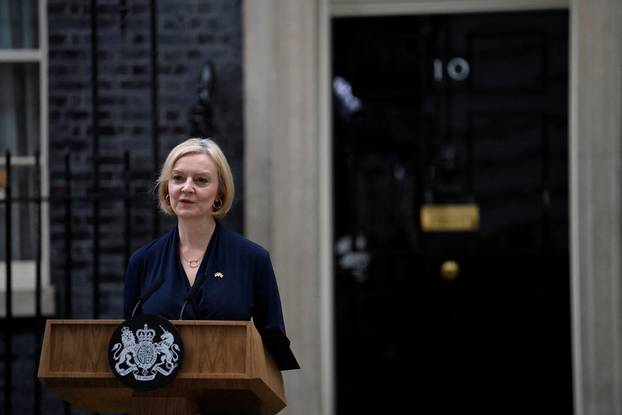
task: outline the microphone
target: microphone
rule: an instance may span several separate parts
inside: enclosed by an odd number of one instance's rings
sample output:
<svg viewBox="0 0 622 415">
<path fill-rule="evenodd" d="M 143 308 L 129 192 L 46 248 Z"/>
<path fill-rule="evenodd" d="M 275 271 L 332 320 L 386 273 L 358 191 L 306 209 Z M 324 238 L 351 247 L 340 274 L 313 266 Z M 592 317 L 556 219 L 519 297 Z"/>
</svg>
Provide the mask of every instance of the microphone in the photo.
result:
<svg viewBox="0 0 622 415">
<path fill-rule="evenodd" d="M 132 312 L 131 318 L 133 318 L 139 306 L 148 300 L 154 292 L 158 290 L 164 282 L 166 277 L 161 276 L 139 297 L 137 302 Z"/>
<path fill-rule="evenodd" d="M 200 286 L 205 282 L 207 272 L 202 272 L 204 273 L 199 274 L 199 277 L 194 283 L 188 292 L 185 298 L 182 306 L 180 311 L 179 320 L 182 320 L 183 313 L 187 304 L 191 303 L 194 309 L 196 314 L 198 315 L 195 304 L 194 297 Z"/>
</svg>

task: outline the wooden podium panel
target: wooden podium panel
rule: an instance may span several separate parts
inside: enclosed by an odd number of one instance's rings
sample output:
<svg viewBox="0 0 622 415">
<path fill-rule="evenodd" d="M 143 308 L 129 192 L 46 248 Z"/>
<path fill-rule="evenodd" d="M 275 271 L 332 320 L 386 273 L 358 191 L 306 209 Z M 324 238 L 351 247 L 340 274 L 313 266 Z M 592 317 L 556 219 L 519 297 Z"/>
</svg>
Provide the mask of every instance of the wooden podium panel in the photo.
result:
<svg viewBox="0 0 622 415">
<path fill-rule="evenodd" d="M 47 320 L 38 374 L 40 380 L 66 400 L 82 410 L 97 412 L 122 412 L 141 413 L 150 405 L 162 409 L 163 413 L 171 413 L 165 410 L 167 404 L 177 407 L 186 401 L 188 409 L 179 413 L 190 413 L 199 409 L 202 413 L 235 414 L 276 414 L 286 406 L 286 401 L 282 376 L 268 352 L 264 349 L 262 339 L 251 321 L 172 321 L 181 335 L 184 345 L 184 360 L 175 380 L 166 387 L 148 392 L 137 391 L 127 387 L 114 376 L 108 364 L 108 350 L 110 337 L 123 320 Z M 144 413 L 157 413 L 149 410 Z"/>
</svg>

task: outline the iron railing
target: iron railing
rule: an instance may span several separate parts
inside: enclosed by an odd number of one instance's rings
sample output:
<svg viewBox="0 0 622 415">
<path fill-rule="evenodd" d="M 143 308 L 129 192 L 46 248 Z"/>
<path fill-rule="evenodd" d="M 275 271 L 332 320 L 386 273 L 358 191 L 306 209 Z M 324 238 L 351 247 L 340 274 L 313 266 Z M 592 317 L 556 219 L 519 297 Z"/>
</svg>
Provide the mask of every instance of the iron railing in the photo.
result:
<svg viewBox="0 0 622 415">
<path fill-rule="evenodd" d="M 92 267 L 88 270 L 91 280 L 87 282 L 92 288 L 92 318 L 101 318 L 101 273 L 102 263 L 100 242 L 102 234 L 100 215 L 100 203 L 113 201 L 120 202 L 114 217 L 119 219 L 115 224 L 105 223 L 108 229 L 113 225 L 123 229 L 115 250 L 122 253 L 124 268 L 132 251 L 132 240 L 139 242 L 156 237 L 158 230 L 151 227 L 147 233 L 138 236 L 133 230 L 132 216 L 143 212 L 151 213 L 157 208 L 156 198 L 152 193 L 152 173 L 133 168 L 129 151 L 118 157 L 106 157 L 106 161 L 115 166 L 121 172 L 114 179 L 115 186 L 101 187 L 97 173 L 85 192 L 84 180 L 90 180 L 88 175 L 77 175 L 72 171 L 71 154 L 65 155 L 62 186 L 61 190 L 47 196 L 42 193 L 40 155 L 35 156 L 33 194 L 15 195 L 14 167 L 11 154 L 7 152 L 4 159 L 5 179 L 4 198 L 0 200 L 0 206 L 5 208 L 3 221 L 5 242 L 5 258 L 6 289 L 3 294 L 5 301 L 5 317 L 0 319 L 3 337 L 0 353 L 4 381 L 3 394 L 3 414 L 22 413 L 24 402 L 15 402 L 14 395 L 17 391 L 14 380 L 18 374 L 14 367 L 16 352 L 13 346 L 15 334 L 31 333 L 34 352 L 30 357 L 33 369 L 31 386 L 33 414 L 41 414 L 44 401 L 44 389 L 36 377 L 43 332 L 46 318 L 75 318 L 74 290 L 80 284 L 85 284 L 84 280 L 74 280 L 74 271 L 79 267 Z M 19 276 L 14 275 L 12 265 L 16 259 L 11 242 L 16 231 L 12 213 L 24 206 L 36 206 L 32 225 L 35 235 L 32 248 L 33 257 L 27 259 L 35 262 L 34 314 L 25 318 L 14 314 L 14 282 Z M 58 265 L 49 269 L 50 280 L 57 293 L 54 315 L 45 315 L 43 304 L 43 266 L 44 234 L 42 216 L 44 209 L 58 212 L 49 220 L 57 224 L 62 221 L 63 241 L 49 242 L 50 251 L 63 252 L 64 258 L 56 258 L 52 261 Z M 91 261 L 85 265 L 83 260 L 78 265 L 74 257 L 74 221 L 77 215 L 90 217 L 92 245 Z M 65 413 L 71 413 L 71 407 L 64 403 Z M 101 160 L 93 158 L 93 165 L 101 165 Z M 122 284 L 122 270 L 119 270 L 118 283 Z M 79 318 L 85 318 L 84 310 L 79 310 Z M 123 313 L 120 308 L 118 312 L 119 319 Z M 62 209 L 64 214 L 60 215 L 57 209 Z M 74 193 L 76 187 L 82 192 Z M 24 372 L 18 375 L 23 378 Z"/>
</svg>

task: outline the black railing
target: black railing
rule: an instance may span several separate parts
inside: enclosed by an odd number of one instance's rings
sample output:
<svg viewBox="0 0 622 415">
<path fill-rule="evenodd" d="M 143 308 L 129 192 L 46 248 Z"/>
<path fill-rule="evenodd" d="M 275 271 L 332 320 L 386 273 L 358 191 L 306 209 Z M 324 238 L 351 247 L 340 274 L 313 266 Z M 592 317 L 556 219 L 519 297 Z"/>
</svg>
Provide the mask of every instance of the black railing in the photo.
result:
<svg viewBox="0 0 622 415">
<path fill-rule="evenodd" d="M 12 234 L 12 220 L 11 215 L 13 202 L 11 193 L 12 187 L 10 184 L 11 180 L 11 154 L 7 152 L 5 161 L 6 165 L 5 170 L 5 197 L 4 201 L 5 207 L 5 246 L 6 250 L 5 257 L 6 270 L 5 281 L 5 317 L 8 323 L 12 320 L 12 272 L 12 252 L 11 248 Z M 5 413 L 10 415 L 12 406 L 12 394 L 10 393 L 13 389 L 12 382 L 12 358 L 13 354 L 12 347 L 12 329 L 11 324 L 6 324 L 4 340 L 5 340 L 5 365 L 4 369 L 5 373 Z M 41 301 L 38 297 L 35 301 Z"/>
<path fill-rule="evenodd" d="M 41 415 L 42 409 L 50 406 L 49 399 L 56 399 L 59 410 L 64 406 L 65 413 L 71 413 L 70 405 L 61 403 L 60 398 L 50 398 L 36 377 L 43 332 L 47 318 L 86 318 L 84 307 L 76 309 L 74 290 L 84 291 L 84 285 L 92 287 L 92 308 L 88 317 L 101 318 L 101 302 L 102 266 L 107 264 L 101 253 L 102 228 L 110 230 L 111 226 L 122 229 L 115 246 L 104 248 L 122 254 L 123 269 L 119 266 L 112 282 L 109 274 L 106 283 L 117 283 L 122 291 L 122 276 L 133 247 L 132 242 L 139 244 L 155 236 L 157 230 L 143 227 L 138 236 L 132 222 L 133 216 L 151 215 L 157 203 L 152 191 L 153 178 L 151 172 L 132 170 L 130 153 L 126 152 L 120 157 L 106 157 L 105 162 L 115 166 L 120 172 L 114 176 L 114 186 L 93 185 L 93 178 L 73 171 L 70 153 L 65 156 L 63 178 L 55 184 L 54 194 L 42 195 L 40 155 L 35 155 L 33 178 L 35 182 L 29 195 L 16 190 L 16 179 L 11 154 L 7 153 L 4 158 L 5 181 L 4 186 L 4 198 L 0 200 L 0 207 L 5 207 L 4 226 L 6 289 L 4 293 L 5 305 L 5 317 L 0 319 L 3 336 L 1 361 L 3 372 L 3 414 L 9 415 L 26 411 L 30 413 L 30 403 L 18 402 L 14 395 L 18 392 L 15 380 L 18 376 L 23 389 L 23 378 L 30 375 L 14 369 L 15 358 L 21 351 L 14 348 L 15 334 L 30 336 L 34 352 L 26 358 L 33 367 L 31 387 L 32 395 L 32 413 Z M 34 229 L 32 244 L 27 251 L 32 255 L 18 260 L 35 261 L 34 307 L 32 314 L 25 317 L 15 315 L 14 281 L 16 277 L 13 266 L 16 260 L 13 245 L 20 221 L 14 222 L 14 216 L 17 209 L 25 210 L 24 205 L 35 208 L 31 224 Z M 43 270 L 49 264 L 43 263 L 44 235 L 49 234 L 42 229 L 46 224 L 41 220 L 44 209 L 55 210 L 55 214 L 50 214 L 50 225 L 62 230 L 63 238 L 49 241 L 49 252 L 63 252 L 64 257 L 50 258 L 50 268 L 47 273 L 56 292 L 53 315 L 46 315 L 43 300 L 44 293 Z M 92 221 L 90 237 L 92 246 L 89 261 L 76 261 L 73 253 L 76 243 L 74 221 L 78 216 L 87 217 Z M 114 213 L 115 223 L 109 223 L 110 210 L 105 225 L 101 227 L 100 208 L 105 202 L 115 202 Z M 76 269 L 89 272 L 90 280 L 74 278 Z M 113 318 L 122 318 L 122 311 L 119 307 Z M 103 164 L 102 159 L 93 159 L 93 164 Z M 88 181 L 92 184 L 90 188 L 84 185 Z"/>
</svg>

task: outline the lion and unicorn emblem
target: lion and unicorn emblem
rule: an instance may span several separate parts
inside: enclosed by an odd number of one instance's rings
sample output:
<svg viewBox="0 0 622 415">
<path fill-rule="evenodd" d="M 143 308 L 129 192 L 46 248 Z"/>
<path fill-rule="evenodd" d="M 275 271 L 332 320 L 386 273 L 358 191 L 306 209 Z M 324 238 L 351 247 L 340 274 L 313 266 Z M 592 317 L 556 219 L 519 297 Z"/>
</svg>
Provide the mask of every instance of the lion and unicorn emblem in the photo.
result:
<svg viewBox="0 0 622 415">
<path fill-rule="evenodd" d="M 168 377 L 178 365 L 180 347 L 174 343 L 174 335 L 160 326 L 163 332 L 159 342 L 152 342 L 157 332 L 144 323 L 144 328 L 136 330 L 136 335 L 126 326 L 122 327 L 121 338 L 121 343 L 116 343 L 112 348 L 113 358 L 116 363 L 114 367 L 120 376 L 125 376 L 131 373 L 137 381 L 152 381 L 158 373 Z"/>
</svg>

